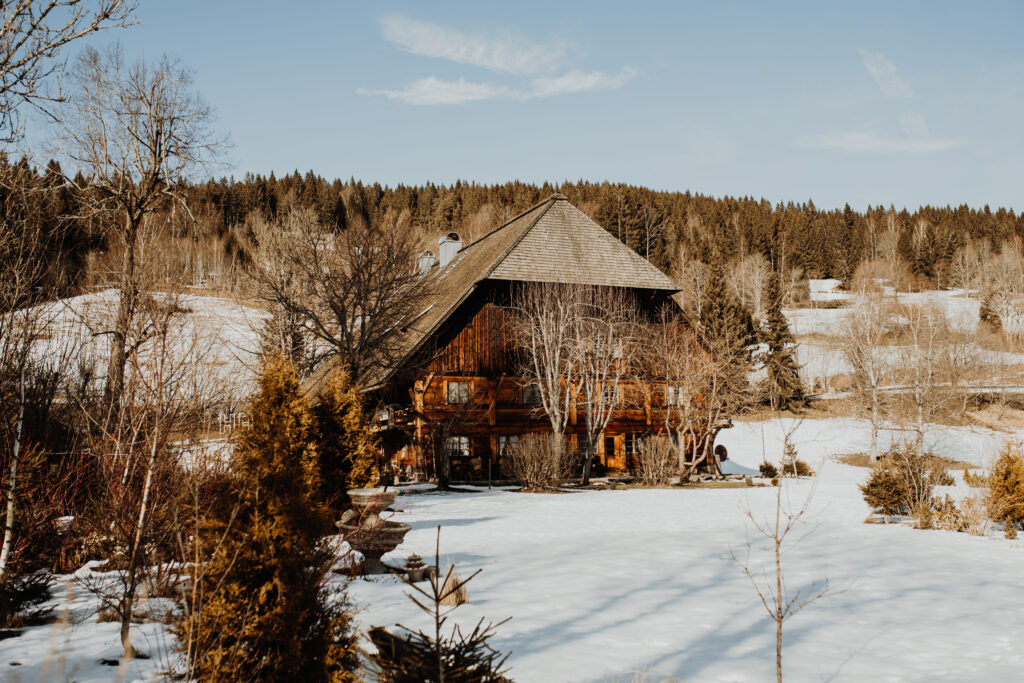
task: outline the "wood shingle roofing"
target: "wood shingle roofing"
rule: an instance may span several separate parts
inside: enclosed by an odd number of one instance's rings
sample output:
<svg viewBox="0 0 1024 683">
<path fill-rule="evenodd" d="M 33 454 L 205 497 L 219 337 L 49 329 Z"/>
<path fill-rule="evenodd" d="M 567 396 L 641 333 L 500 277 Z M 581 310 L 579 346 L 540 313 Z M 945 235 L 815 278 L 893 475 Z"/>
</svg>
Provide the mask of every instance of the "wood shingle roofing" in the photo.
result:
<svg viewBox="0 0 1024 683">
<path fill-rule="evenodd" d="M 462 248 L 451 262 L 442 268 L 436 264 L 424 277 L 423 284 L 430 289 L 429 300 L 416 318 L 398 329 L 401 360 L 394 368 L 382 368 L 362 380 L 367 390 L 381 387 L 418 349 L 484 280 L 572 283 L 676 292 L 680 289 L 672 280 L 642 257 L 626 246 L 574 206 L 562 194 L 555 194 L 496 229 Z M 330 368 L 325 366 L 306 382 L 307 390 L 320 384 Z"/>
</svg>

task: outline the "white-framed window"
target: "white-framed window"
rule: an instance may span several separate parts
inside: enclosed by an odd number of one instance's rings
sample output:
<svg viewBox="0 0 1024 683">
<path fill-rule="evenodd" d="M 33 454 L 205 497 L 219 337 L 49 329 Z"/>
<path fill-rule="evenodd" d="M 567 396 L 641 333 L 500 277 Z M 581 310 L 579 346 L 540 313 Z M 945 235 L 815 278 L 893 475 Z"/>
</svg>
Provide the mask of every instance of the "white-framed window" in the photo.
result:
<svg viewBox="0 0 1024 683">
<path fill-rule="evenodd" d="M 499 456 L 507 456 L 509 449 L 515 446 L 519 439 L 518 435 L 501 435 L 499 438 Z"/>
<path fill-rule="evenodd" d="M 615 405 L 619 403 L 620 399 L 620 395 L 619 386 L 616 384 L 606 384 L 602 386 L 603 400 L 606 405 Z"/>
<path fill-rule="evenodd" d="M 448 457 L 470 457 L 471 453 L 470 441 L 470 437 L 466 436 L 451 436 L 446 439 L 445 446 Z"/>
<path fill-rule="evenodd" d="M 522 404 L 529 406 L 538 406 L 542 404 L 541 388 L 539 384 L 535 383 L 530 383 L 522 385 Z"/>
<path fill-rule="evenodd" d="M 669 406 L 680 406 L 683 402 L 683 394 L 682 387 L 671 385 L 666 385 L 665 389 L 666 405 Z"/>
<path fill-rule="evenodd" d="M 446 384 L 446 395 L 448 404 L 466 404 L 470 402 L 470 383 L 467 381 L 448 381 Z"/>
</svg>

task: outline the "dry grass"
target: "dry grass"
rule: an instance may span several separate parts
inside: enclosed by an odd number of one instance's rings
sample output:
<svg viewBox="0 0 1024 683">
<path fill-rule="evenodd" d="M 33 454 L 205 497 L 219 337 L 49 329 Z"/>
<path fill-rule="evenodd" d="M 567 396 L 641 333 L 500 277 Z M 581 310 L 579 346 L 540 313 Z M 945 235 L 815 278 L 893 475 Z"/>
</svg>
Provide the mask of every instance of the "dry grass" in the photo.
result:
<svg viewBox="0 0 1024 683">
<path fill-rule="evenodd" d="M 871 460 L 870 455 L 866 453 L 850 453 L 848 454 L 841 454 L 833 456 L 833 460 L 838 463 L 858 467 L 871 468 L 874 464 Z M 971 468 L 972 464 L 966 462 L 937 455 L 931 454 L 926 456 L 928 460 L 928 465 L 935 465 L 945 469 L 956 469 Z"/>
</svg>

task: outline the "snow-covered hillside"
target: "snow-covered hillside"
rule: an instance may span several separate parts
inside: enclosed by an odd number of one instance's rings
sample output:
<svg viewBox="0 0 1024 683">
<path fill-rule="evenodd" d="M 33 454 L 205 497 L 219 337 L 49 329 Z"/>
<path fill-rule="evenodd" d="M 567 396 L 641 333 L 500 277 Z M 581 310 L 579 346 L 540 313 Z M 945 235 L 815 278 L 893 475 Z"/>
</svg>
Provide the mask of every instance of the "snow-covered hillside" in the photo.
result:
<svg viewBox="0 0 1024 683">
<path fill-rule="evenodd" d="M 175 302 L 181 310 L 182 325 L 172 331 L 171 352 L 179 358 L 191 352 L 199 359 L 208 378 L 216 380 L 231 393 L 230 398 L 237 401 L 249 395 L 254 386 L 253 371 L 259 326 L 267 314 L 262 310 L 241 304 L 229 298 L 191 294 L 175 294 Z M 109 353 L 109 330 L 116 313 L 117 301 L 116 290 L 108 289 L 53 302 L 44 306 L 38 317 L 46 323 L 49 332 L 37 348 L 38 357 L 45 360 L 57 357 L 56 347 L 69 341 L 75 348 L 75 370 L 78 360 L 95 363 L 96 379 L 103 379 L 106 371 L 105 360 Z M 157 294 L 166 298 L 172 295 Z"/>
</svg>

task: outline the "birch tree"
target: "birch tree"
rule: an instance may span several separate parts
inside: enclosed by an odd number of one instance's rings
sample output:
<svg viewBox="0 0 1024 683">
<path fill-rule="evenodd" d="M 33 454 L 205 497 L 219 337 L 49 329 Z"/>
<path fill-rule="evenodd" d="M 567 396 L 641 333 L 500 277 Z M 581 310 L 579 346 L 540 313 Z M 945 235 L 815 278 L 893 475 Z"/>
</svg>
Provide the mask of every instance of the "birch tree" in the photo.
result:
<svg viewBox="0 0 1024 683">
<path fill-rule="evenodd" d="M 74 352 L 69 340 L 53 339 L 43 343 L 53 332 L 51 325 L 57 316 L 58 307 L 44 305 L 52 293 L 51 284 L 56 265 L 48 259 L 42 228 L 23 215 L 18 204 L 27 200 L 27 190 L 16 174 L 6 174 L 1 180 L 12 193 L 0 209 L 0 363 L 0 418 L 6 418 L 10 411 L 10 422 L 0 419 L 0 437 L 7 448 L 2 460 L 7 464 L 4 497 L 3 539 L 0 545 L 0 580 L 6 575 L 14 544 L 19 498 L 19 478 L 29 448 L 25 425 L 31 396 L 38 393 L 39 380 L 44 378 L 53 392 L 59 382 L 49 375 L 62 376 Z"/>
<path fill-rule="evenodd" d="M 877 460 L 879 455 L 878 434 L 890 406 L 890 396 L 883 390 L 891 370 L 891 364 L 885 340 L 891 326 L 891 318 L 881 294 L 872 289 L 866 289 L 860 293 L 855 305 L 851 309 L 843 326 L 841 348 L 845 357 L 853 369 L 853 392 L 860 412 L 869 419 L 871 426 L 871 437 L 870 452 L 872 460 Z"/>
<path fill-rule="evenodd" d="M 649 328 L 644 349 L 645 376 L 652 402 L 657 401 L 662 407 L 663 420 L 666 431 L 674 436 L 673 440 L 677 453 L 677 468 L 684 482 L 698 465 L 698 430 L 705 401 L 703 394 L 709 376 L 713 370 L 710 354 L 699 342 L 693 330 L 673 311 L 663 311 L 658 322 Z M 664 396 L 653 395 L 660 390 Z"/>
<path fill-rule="evenodd" d="M 522 286 L 516 294 L 512 303 L 512 332 L 521 351 L 522 374 L 536 380 L 540 401 L 540 408 L 548 418 L 557 443 L 564 447 L 565 435 L 575 408 L 574 403 L 581 379 L 578 354 L 572 352 L 576 341 L 576 327 L 582 295 L 579 285 L 555 283 L 530 283 Z"/>
<path fill-rule="evenodd" d="M 914 432 L 917 452 L 923 455 L 926 424 L 940 414 L 950 396 L 947 369 L 950 333 L 944 311 L 933 305 L 905 305 L 900 307 L 900 319 L 905 322 L 908 344 L 901 346 L 898 359 L 900 375 L 904 388 L 901 394 L 908 406 L 910 427 Z"/>
<path fill-rule="evenodd" d="M 597 452 L 596 445 L 616 410 L 622 410 L 624 381 L 631 372 L 635 374 L 639 352 L 637 303 L 621 291 L 605 288 L 588 288 L 579 290 L 580 300 L 573 310 L 575 314 L 570 316 L 570 344 L 569 353 L 578 372 L 579 392 L 576 405 L 583 413 L 585 427 L 581 483 L 588 486 L 593 455 Z"/>
<path fill-rule="evenodd" d="M 118 297 L 118 312 L 109 331 L 110 348 L 104 393 L 109 406 L 120 400 L 123 391 L 125 368 L 131 352 L 129 334 L 139 310 L 141 292 L 138 259 L 139 236 L 146 222 L 154 213 L 171 205 L 189 212 L 180 189 L 183 183 L 208 169 L 225 142 L 211 132 L 212 110 L 194 91 L 192 72 L 167 56 L 152 62 L 126 62 L 118 45 L 105 52 L 87 48 L 77 60 L 71 74 L 72 91 L 68 104 L 61 112 L 59 127 L 60 146 L 71 167 L 67 180 L 73 186 L 84 209 L 108 224 L 108 248 L 120 254 L 119 272 L 112 276 Z M 79 184 L 70 174 L 80 170 L 85 181 Z"/>
<path fill-rule="evenodd" d="M 124 549 L 123 565 L 116 568 L 117 580 L 112 584 L 93 580 L 86 584 L 118 616 L 124 658 L 132 658 L 138 654 L 130 634 L 139 586 L 146 573 L 147 547 L 157 541 L 169 541 L 171 531 L 157 524 L 171 498 L 171 475 L 179 465 L 180 451 L 171 441 L 172 434 L 179 433 L 195 418 L 210 413 L 216 397 L 214 374 L 204 370 L 200 360 L 208 353 L 213 339 L 198 330 L 185 330 L 180 319 L 181 306 L 174 295 L 142 297 L 134 325 L 150 330 L 145 343 L 129 355 L 123 395 L 112 415 L 105 402 L 91 406 L 89 396 L 76 397 L 89 423 L 90 449 L 96 456 L 99 475 L 97 508 L 107 516 L 103 523 L 117 545 Z"/>
</svg>

